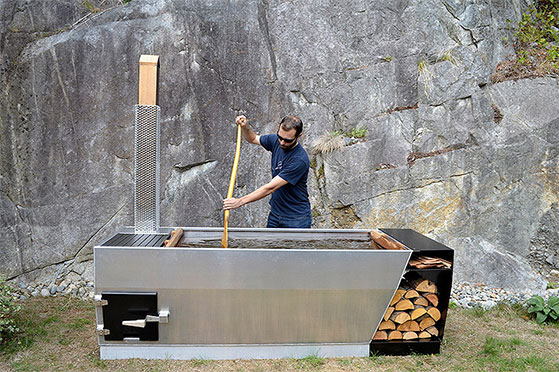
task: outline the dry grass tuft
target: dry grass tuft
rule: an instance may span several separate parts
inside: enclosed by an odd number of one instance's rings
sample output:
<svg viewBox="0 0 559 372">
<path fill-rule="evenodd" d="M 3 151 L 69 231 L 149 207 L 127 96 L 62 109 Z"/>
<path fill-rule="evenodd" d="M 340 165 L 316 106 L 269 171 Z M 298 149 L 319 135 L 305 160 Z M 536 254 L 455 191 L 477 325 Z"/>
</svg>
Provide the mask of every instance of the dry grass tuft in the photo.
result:
<svg viewBox="0 0 559 372">
<path fill-rule="evenodd" d="M 329 132 L 324 134 L 315 141 L 312 148 L 314 154 L 324 154 L 339 150 L 343 151 L 345 148 L 345 143 L 344 138 L 342 134 L 338 132 Z"/>
<path fill-rule="evenodd" d="M 426 60 L 422 60 L 417 63 L 418 77 L 418 82 L 422 84 L 424 92 L 426 97 L 429 98 L 433 87 L 433 75 L 429 68 L 429 64 Z"/>
</svg>

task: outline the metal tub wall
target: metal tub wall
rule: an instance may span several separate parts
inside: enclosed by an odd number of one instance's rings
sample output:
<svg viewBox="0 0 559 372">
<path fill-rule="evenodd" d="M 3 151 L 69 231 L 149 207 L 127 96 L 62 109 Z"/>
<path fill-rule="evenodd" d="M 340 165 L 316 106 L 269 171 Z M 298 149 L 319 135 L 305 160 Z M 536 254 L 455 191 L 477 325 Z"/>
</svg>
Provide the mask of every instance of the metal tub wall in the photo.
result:
<svg viewBox="0 0 559 372">
<path fill-rule="evenodd" d="M 314 248 L 312 242 L 323 240 L 342 242 L 347 239 L 368 240 L 368 230 L 296 229 L 251 229 L 231 228 L 229 234 L 230 240 L 245 239 L 261 242 L 277 242 L 279 249 L 263 248 L 113 247 L 101 245 L 95 247 L 95 292 L 157 292 L 159 309 L 170 310 L 169 323 L 159 324 L 159 340 L 154 342 L 137 342 L 141 344 L 194 345 L 265 345 L 296 344 L 368 344 L 379 323 L 398 284 L 411 254 L 410 250 L 393 251 L 366 249 L 326 249 Z M 222 228 L 184 228 L 184 242 L 221 238 Z M 300 241 L 296 248 L 281 249 L 282 240 Z M 125 341 L 107 341 L 100 335 L 99 345 L 130 344 Z M 97 308 L 98 325 L 103 323 L 101 308 Z"/>
</svg>

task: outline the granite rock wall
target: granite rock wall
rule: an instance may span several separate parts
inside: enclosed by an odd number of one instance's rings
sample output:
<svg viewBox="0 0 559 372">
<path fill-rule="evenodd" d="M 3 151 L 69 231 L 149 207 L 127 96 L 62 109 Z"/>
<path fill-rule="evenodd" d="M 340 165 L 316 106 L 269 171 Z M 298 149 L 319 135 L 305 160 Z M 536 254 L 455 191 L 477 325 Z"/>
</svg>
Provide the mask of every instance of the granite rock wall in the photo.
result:
<svg viewBox="0 0 559 372">
<path fill-rule="evenodd" d="M 536 290 L 545 286 L 544 275 L 559 267 L 557 152 L 559 136 L 559 113 L 554 108 L 559 97 L 558 79 L 544 78 L 491 84 L 490 77 L 497 64 L 513 51 L 502 40 L 511 36 L 506 19 L 516 22 L 530 2 L 518 0 L 424 1 L 249 1 L 143 0 L 81 3 L 69 0 L 1 0 L 0 9 L 1 82 L 3 89 L 0 105 L 0 272 L 11 278 L 88 259 L 93 245 L 133 221 L 133 107 L 137 100 L 138 59 L 141 54 L 159 54 L 160 68 L 162 226 L 220 226 L 223 221 L 220 202 L 226 193 L 235 144 L 234 116 L 243 113 L 257 133 L 275 132 L 279 119 L 290 112 L 300 116 L 306 125 L 302 144 L 311 152 L 312 166 L 309 182 L 315 227 L 373 228 L 386 227 L 412 228 L 457 250 L 455 276 L 457 280 Z M 246 194 L 269 180 L 269 158 L 263 149 L 243 143 L 235 195 Z M 326 154 L 312 153 L 313 143 L 326 132 L 347 132 L 355 128 L 367 129 L 365 138 L 347 141 L 348 147 Z M 264 200 L 232 212 L 230 226 L 264 227 L 268 208 Z"/>
</svg>

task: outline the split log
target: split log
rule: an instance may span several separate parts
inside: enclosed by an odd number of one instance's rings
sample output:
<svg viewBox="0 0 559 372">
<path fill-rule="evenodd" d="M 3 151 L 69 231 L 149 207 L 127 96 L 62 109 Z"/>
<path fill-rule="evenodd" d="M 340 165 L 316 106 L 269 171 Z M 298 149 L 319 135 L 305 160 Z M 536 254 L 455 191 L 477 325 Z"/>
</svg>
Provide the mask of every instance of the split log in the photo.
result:
<svg viewBox="0 0 559 372">
<path fill-rule="evenodd" d="M 379 326 L 378 330 L 395 330 L 396 328 L 396 326 L 394 322 L 390 320 L 386 320 L 388 321 L 382 321 Z"/>
<path fill-rule="evenodd" d="M 432 327 L 429 327 L 425 330 L 428 332 L 432 335 L 434 336 L 438 336 L 439 335 L 439 331 L 438 330 L 435 326 L 430 326 Z"/>
<path fill-rule="evenodd" d="M 392 239 L 387 235 L 376 230 L 372 230 L 369 234 L 371 238 L 372 238 L 374 242 L 380 245 L 384 248 L 388 250 L 406 250 L 405 246 L 404 246 L 400 243 Z"/>
<path fill-rule="evenodd" d="M 383 320 L 389 320 L 390 317 L 394 311 L 395 310 L 394 307 L 390 306 L 391 307 L 388 307 L 384 315 Z"/>
<path fill-rule="evenodd" d="M 424 256 L 420 256 L 409 259 L 409 265 L 418 269 L 431 268 L 450 268 L 452 265 L 450 261 L 441 258 L 437 258 Z"/>
<path fill-rule="evenodd" d="M 432 335 L 428 332 L 427 331 L 423 331 L 418 335 L 419 339 L 427 339 L 431 338 Z"/>
<path fill-rule="evenodd" d="M 390 320 L 391 320 L 398 324 L 401 324 L 411 319 L 410 315 L 406 312 L 400 312 L 396 311 L 390 316 Z"/>
<path fill-rule="evenodd" d="M 439 300 L 437 295 L 433 293 L 427 293 L 429 294 L 424 294 L 424 296 L 434 307 L 438 306 Z"/>
<path fill-rule="evenodd" d="M 431 281 L 427 279 L 419 279 L 411 282 L 412 285 L 414 289 L 420 292 L 435 293 L 437 293 L 437 288 L 435 284 Z"/>
<path fill-rule="evenodd" d="M 401 332 L 396 330 L 397 331 L 391 331 L 389 335 L 388 336 L 388 340 L 402 340 L 403 336 Z"/>
<path fill-rule="evenodd" d="M 403 289 L 397 289 L 390 303 L 390 306 L 392 306 L 398 302 L 403 296 L 405 294 L 405 290 Z"/>
<path fill-rule="evenodd" d="M 435 325 L 435 320 L 429 316 L 430 317 L 427 317 L 422 320 L 421 321 L 419 325 L 420 326 L 420 330 L 425 330 L 430 327 Z"/>
<path fill-rule="evenodd" d="M 172 231 L 171 234 L 171 239 L 165 241 L 164 244 L 167 247 L 176 247 L 180 241 L 180 240 L 183 236 L 183 232 L 182 228 L 178 228 L 178 229 Z"/>
<path fill-rule="evenodd" d="M 422 296 L 415 298 L 413 302 L 415 304 L 413 305 L 427 307 L 429 306 L 429 302 L 428 301 L 425 297 Z"/>
<path fill-rule="evenodd" d="M 398 326 L 396 329 L 403 332 L 412 331 L 416 332 L 420 331 L 419 325 L 418 322 L 417 322 L 413 320 L 409 320 L 399 325 Z"/>
<path fill-rule="evenodd" d="M 406 340 L 411 340 L 419 338 L 416 332 L 409 331 L 411 332 L 405 332 L 403 335 L 403 339 Z"/>
<path fill-rule="evenodd" d="M 419 293 L 415 290 L 413 289 L 411 289 L 407 291 L 406 292 L 404 295 L 404 298 L 409 299 L 420 297 Z"/>
<path fill-rule="evenodd" d="M 423 315 L 427 313 L 427 311 L 424 307 L 418 306 L 412 311 L 410 315 L 412 320 L 415 320 L 422 317 Z"/>
<path fill-rule="evenodd" d="M 441 316 L 441 314 L 439 310 L 435 307 L 428 307 L 427 312 L 432 318 L 436 321 L 440 320 Z"/>
<path fill-rule="evenodd" d="M 383 331 L 377 331 L 373 337 L 373 340 L 386 340 L 388 339 L 388 335 L 387 332 Z"/>
<path fill-rule="evenodd" d="M 400 301 L 395 304 L 395 310 L 398 311 L 402 311 L 414 309 L 414 305 L 413 304 L 410 300 L 406 299 L 401 299 Z"/>
<path fill-rule="evenodd" d="M 385 248 L 373 241 L 371 241 L 371 248 L 377 250 L 384 250 Z"/>
</svg>

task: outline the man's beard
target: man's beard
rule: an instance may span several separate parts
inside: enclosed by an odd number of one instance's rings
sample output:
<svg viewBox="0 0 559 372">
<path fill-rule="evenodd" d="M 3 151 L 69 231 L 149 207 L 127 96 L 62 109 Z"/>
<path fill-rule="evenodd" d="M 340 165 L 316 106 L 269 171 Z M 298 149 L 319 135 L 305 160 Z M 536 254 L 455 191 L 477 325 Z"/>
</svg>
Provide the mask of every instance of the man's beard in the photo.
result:
<svg viewBox="0 0 559 372">
<path fill-rule="evenodd" d="M 293 148 L 297 145 L 297 143 L 299 142 L 295 141 L 291 144 L 286 146 L 282 146 L 280 143 L 280 147 L 285 150 L 289 150 Z"/>
</svg>

